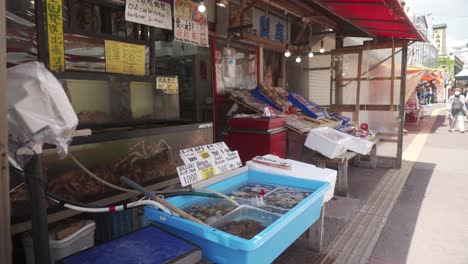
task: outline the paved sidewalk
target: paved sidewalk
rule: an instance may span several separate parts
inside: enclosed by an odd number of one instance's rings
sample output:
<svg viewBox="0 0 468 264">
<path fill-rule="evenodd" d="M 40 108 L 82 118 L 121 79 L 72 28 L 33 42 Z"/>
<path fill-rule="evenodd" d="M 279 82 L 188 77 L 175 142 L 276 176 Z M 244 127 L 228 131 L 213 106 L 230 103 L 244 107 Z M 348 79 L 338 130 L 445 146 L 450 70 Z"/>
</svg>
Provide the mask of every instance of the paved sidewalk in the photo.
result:
<svg viewBox="0 0 468 264">
<path fill-rule="evenodd" d="M 436 121 L 429 133 L 420 133 L 413 139 L 421 144 L 411 144 L 404 152 L 411 152 L 416 162 L 378 240 L 369 260 L 368 264 L 381 264 L 420 263 L 429 264 L 433 263 L 468 264 L 468 258 L 468 133 L 463 134 L 456 132 L 452 133 L 448 132 L 448 123 L 445 119 L 445 111 L 440 111 Z M 443 107 L 436 104 L 435 108 Z"/>
</svg>

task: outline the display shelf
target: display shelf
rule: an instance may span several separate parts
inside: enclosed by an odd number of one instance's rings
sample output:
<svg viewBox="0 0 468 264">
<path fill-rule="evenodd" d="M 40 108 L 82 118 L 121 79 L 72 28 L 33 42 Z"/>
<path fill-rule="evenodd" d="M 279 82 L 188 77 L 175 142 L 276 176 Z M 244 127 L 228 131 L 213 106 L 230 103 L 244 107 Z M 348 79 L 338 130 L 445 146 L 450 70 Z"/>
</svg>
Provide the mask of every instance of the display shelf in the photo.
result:
<svg viewBox="0 0 468 264">
<path fill-rule="evenodd" d="M 94 132 L 93 136 L 74 138 L 71 145 L 75 145 L 87 144 L 91 143 L 110 141 L 122 139 L 126 139 L 138 137 L 149 136 L 164 134 L 175 132 L 192 130 L 204 128 L 211 128 L 213 123 L 201 123 L 189 124 L 179 121 L 175 121 L 159 125 L 161 127 L 130 127 L 118 129 L 101 130 L 93 131 Z"/>
<path fill-rule="evenodd" d="M 99 72 L 74 71 L 64 71 L 66 72 L 59 73 L 55 72 L 54 75 L 59 79 L 87 80 L 98 80 L 121 81 L 144 82 L 155 82 L 157 76 L 153 75 L 146 75 L 142 76 L 126 74 Z"/>
</svg>

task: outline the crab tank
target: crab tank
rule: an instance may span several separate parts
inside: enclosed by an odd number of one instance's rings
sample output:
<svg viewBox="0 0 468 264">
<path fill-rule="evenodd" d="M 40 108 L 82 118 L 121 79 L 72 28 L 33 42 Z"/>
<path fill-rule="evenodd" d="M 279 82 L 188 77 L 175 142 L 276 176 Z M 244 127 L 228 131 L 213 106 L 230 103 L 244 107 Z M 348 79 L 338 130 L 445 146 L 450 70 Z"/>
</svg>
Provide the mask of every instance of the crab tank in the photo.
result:
<svg viewBox="0 0 468 264">
<path fill-rule="evenodd" d="M 183 218 L 167 214 L 152 207 L 146 207 L 143 219 L 143 224 L 154 224 L 200 246 L 202 250 L 204 258 L 215 263 L 270 263 L 275 259 L 310 227 L 319 218 L 324 196 L 329 187 L 327 182 L 271 174 L 242 168 L 238 170 L 229 177 L 212 178 L 208 181 L 213 182 L 202 188 L 219 191 L 232 197 L 242 205 L 234 209 L 231 203 L 214 198 L 190 196 L 180 196 L 168 198 L 169 202 L 195 216 L 202 217 L 207 225 L 202 225 Z M 262 189 L 264 194 L 263 203 L 252 202 Z"/>
</svg>

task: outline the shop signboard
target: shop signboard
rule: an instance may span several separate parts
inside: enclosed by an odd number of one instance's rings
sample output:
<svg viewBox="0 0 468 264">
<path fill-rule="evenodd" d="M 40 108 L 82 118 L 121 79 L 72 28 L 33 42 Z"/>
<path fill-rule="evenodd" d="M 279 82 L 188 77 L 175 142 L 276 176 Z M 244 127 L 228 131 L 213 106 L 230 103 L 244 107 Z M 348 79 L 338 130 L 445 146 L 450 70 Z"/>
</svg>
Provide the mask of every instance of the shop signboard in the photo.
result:
<svg viewBox="0 0 468 264">
<path fill-rule="evenodd" d="M 172 25 L 171 4 L 156 0 L 126 0 L 125 16 L 125 20 L 164 29 L 172 30 Z"/>
<path fill-rule="evenodd" d="M 202 13 L 198 11 L 198 3 L 195 3 L 190 0 L 174 0 L 174 36 L 176 40 L 200 46 L 209 47 L 208 38 L 207 12 Z"/>
<path fill-rule="evenodd" d="M 106 68 L 106 72 L 126 74 L 141 75 L 145 75 L 145 46 L 109 40 L 105 40 L 105 48 Z"/>
<path fill-rule="evenodd" d="M 46 2 L 47 6 L 46 11 L 47 19 L 47 23 L 49 54 L 49 70 L 56 72 L 62 72 L 65 70 L 64 55 L 64 39 L 63 34 L 62 5 L 62 0 L 47 0 Z"/>
</svg>

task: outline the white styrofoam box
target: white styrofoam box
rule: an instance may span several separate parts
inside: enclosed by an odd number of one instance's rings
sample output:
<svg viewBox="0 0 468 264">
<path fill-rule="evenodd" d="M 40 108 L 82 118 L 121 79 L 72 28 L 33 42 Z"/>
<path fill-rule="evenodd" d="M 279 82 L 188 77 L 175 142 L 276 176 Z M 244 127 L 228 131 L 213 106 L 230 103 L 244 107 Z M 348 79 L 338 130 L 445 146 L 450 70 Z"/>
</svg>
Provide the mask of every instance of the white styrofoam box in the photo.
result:
<svg viewBox="0 0 468 264">
<path fill-rule="evenodd" d="M 344 145 L 347 149 L 360 154 L 364 155 L 368 155 L 372 149 L 373 143 L 367 140 L 363 139 L 344 133 L 340 131 L 336 131 L 350 138 L 350 140 L 345 142 Z"/>
<path fill-rule="evenodd" d="M 94 235 L 96 227 L 94 221 L 86 221 L 85 225 L 67 237 L 61 240 L 54 240 L 49 238 L 50 258 L 51 263 L 55 263 L 56 261 L 73 254 L 83 250 L 94 246 Z M 29 233 L 25 233 L 22 238 L 23 246 L 25 251 L 26 261 L 27 264 L 35 264 L 34 255 L 34 251 L 32 238 Z"/>
<path fill-rule="evenodd" d="M 265 165 L 251 161 L 247 161 L 246 164 L 249 170 L 254 170 L 274 174 L 290 176 L 300 178 L 309 179 L 328 182 L 330 185 L 330 189 L 325 192 L 324 199 L 324 203 L 330 200 L 334 196 L 334 192 L 337 174 L 337 171 L 325 168 L 319 168 L 313 165 L 301 162 L 294 160 L 286 159 L 286 161 L 292 164 L 291 169 L 289 170 L 273 167 Z M 270 158 L 279 157 L 272 155 L 265 155 L 265 157 Z"/>
<path fill-rule="evenodd" d="M 347 149 L 345 146 L 346 142 L 351 140 L 350 138 L 334 129 L 327 127 L 321 127 L 319 128 L 311 129 L 304 144 L 307 147 L 311 149 L 319 152 L 328 158 L 333 159 L 342 154 L 346 153 Z"/>
</svg>

